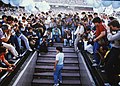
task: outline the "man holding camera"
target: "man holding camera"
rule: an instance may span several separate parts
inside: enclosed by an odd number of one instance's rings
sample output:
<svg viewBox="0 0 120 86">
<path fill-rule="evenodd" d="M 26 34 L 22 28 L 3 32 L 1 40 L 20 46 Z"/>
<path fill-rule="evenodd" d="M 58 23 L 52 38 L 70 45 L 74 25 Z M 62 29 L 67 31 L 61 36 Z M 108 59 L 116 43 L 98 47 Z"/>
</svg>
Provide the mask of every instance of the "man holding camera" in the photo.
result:
<svg viewBox="0 0 120 86">
<path fill-rule="evenodd" d="M 105 66 L 105 70 L 107 75 L 108 80 L 111 85 L 111 86 L 115 85 L 113 86 L 118 86 L 118 82 L 120 81 L 119 78 L 118 74 L 120 74 L 120 25 L 118 21 L 116 20 L 112 20 L 108 25 L 109 27 L 107 29 L 107 36 L 108 40 L 112 42 L 112 47 L 107 57 L 108 60 L 107 61 Z M 113 31 L 117 33 L 114 34 L 112 33 Z"/>
</svg>

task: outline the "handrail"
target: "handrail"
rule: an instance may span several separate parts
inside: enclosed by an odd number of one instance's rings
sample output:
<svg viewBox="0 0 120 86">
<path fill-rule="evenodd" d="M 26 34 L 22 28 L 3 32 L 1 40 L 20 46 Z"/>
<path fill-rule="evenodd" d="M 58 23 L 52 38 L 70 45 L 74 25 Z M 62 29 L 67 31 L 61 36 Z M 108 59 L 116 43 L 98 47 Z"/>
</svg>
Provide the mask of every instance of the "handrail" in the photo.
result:
<svg viewBox="0 0 120 86">
<path fill-rule="evenodd" d="M 32 54 L 30 51 L 26 51 L 25 53 L 24 51 L 24 55 L 21 59 L 19 58 L 14 64 L 16 65 L 16 69 L 15 67 L 14 71 L 10 72 L 6 72 L 0 79 L 0 86 L 8 86 L 9 84 L 12 80 L 12 79 L 17 73 L 22 65 L 26 60 L 28 57 L 29 56 Z"/>
<path fill-rule="evenodd" d="M 104 80 L 102 76 L 99 72 L 97 68 L 93 67 L 92 68 L 92 63 L 89 58 L 86 51 L 81 51 L 82 54 L 88 67 L 88 69 L 89 69 L 92 76 L 95 82 L 96 86 L 104 86 Z"/>
<path fill-rule="evenodd" d="M 0 79 L 0 82 L 7 76 L 10 72 L 6 72 Z M 17 60 L 14 64 L 14 65 L 18 65 L 17 64 L 20 60 L 20 58 L 18 59 Z M 21 55 L 24 56 L 25 55 L 27 51 L 26 51 Z"/>
</svg>

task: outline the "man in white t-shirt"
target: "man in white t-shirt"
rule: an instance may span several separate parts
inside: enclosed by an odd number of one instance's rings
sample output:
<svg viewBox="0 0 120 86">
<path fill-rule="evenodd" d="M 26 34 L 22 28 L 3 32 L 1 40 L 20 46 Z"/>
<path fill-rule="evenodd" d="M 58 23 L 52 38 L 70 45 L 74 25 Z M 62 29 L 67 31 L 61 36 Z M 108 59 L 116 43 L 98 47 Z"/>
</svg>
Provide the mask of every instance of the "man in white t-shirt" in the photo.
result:
<svg viewBox="0 0 120 86">
<path fill-rule="evenodd" d="M 59 85 L 58 80 L 61 84 L 62 82 L 62 77 L 61 72 L 63 68 L 64 60 L 64 53 L 62 51 L 62 47 L 56 47 L 56 51 L 57 53 L 55 62 L 54 67 L 54 86 L 58 86 Z"/>
<path fill-rule="evenodd" d="M 80 40 L 81 40 L 83 35 L 85 31 L 84 30 L 84 25 L 83 27 L 82 23 L 78 23 L 78 26 L 74 34 L 74 35 L 78 35 L 77 36 L 74 42 L 74 48 L 76 53 L 78 49 L 77 50 L 77 45 Z"/>
</svg>

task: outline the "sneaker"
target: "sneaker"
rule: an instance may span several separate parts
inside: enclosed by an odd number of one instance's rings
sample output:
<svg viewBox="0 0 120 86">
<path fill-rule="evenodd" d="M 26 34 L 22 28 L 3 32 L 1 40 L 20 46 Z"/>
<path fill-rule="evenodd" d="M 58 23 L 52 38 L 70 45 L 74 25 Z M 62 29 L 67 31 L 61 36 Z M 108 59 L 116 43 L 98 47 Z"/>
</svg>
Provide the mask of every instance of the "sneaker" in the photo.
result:
<svg viewBox="0 0 120 86">
<path fill-rule="evenodd" d="M 17 60 L 17 57 L 14 56 L 12 59 L 15 60 Z"/>
<path fill-rule="evenodd" d="M 92 66 L 95 67 L 99 65 L 97 63 L 93 63 Z"/>
<path fill-rule="evenodd" d="M 31 49 L 29 49 L 29 51 L 34 51 Z"/>
<path fill-rule="evenodd" d="M 93 59 L 93 62 L 95 62 L 97 61 Z"/>
<path fill-rule="evenodd" d="M 120 82 L 117 84 L 120 85 Z"/>
<path fill-rule="evenodd" d="M 60 84 L 62 84 L 62 81 L 59 81 Z"/>
<path fill-rule="evenodd" d="M 55 84 L 52 86 L 59 86 L 59 84 Z"/>
<path fill-rule="evenodd" d="M 18 57 L 18 58 L 22 58 L 24 56 L 20 54 Z"/>
<path fill-rule="evenodd" d="M 104 86 L 112 86 L 108 83 L 104 83 Z"/>
</svg>

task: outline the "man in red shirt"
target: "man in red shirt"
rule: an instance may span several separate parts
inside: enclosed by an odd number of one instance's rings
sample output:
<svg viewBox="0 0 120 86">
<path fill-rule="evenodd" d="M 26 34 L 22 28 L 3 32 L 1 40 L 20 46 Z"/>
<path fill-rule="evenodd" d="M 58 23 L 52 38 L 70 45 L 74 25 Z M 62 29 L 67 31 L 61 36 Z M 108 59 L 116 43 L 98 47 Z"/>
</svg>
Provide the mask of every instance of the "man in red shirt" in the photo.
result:
<svg viewBox="0 0 120 86">
<path fill-rule="evenodd" d="M 94 62 L 93 66 L 98 66 L 98 65 L 100 61 L 99 57 L 97 57 L 97 51 L 99 50 L 100 46 L 100 44 L 98 42 L 100 39 L 105 37 L 106 35 L 106 31 L 105 27 L 102 23 L 101 19 L 98 17 L 97 17 L 93 19 L 93 22 L 96 28 L 96 30 L 95 37 L 93 41 L 94 41 L 93 52 L 94 53 L 93 58 Z"/>
<path fill-rule="evenodd" d="M 15 65 L 14 64 L 10 64 L 5 58 L 5 54 L 7 53 L 7 49 L 5 47 L 1 46 L 0 47 L 0 61 L 6 64 L 6 68 L 3 68 L 0 63 L 0 72 L 2 72 L 2 70 L 13 71 L 13 70 L 15 67 Z"/>
</svg>

